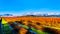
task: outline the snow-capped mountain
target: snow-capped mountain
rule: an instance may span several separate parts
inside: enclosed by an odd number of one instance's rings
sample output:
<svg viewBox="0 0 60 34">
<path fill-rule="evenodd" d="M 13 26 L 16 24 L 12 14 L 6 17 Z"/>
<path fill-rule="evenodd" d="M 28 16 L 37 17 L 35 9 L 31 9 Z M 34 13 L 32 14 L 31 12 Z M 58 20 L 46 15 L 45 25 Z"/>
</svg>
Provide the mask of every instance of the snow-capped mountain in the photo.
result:
<svg viewBox="0 0 60 34">
<path fill-rule="evenodd" d="M 24 15 L 31 16 L 43 16 L 52 17 L 50 16 L 54 17 L 52 16 L 56 17 L 60 17 L 60 13 L 44 13 L 36 12 L 34 13 L 27 13 Z"/>
<path fill-rule="evenodd" d="M 30 13 L 26 13 L 21 15 L 24 16 L 40 16 L 51 17 L 60 17 L 60 13 L 45 13 L 37 12 L 34 12 Z M 0 17 L 10 17 L 15 16 L 17 15 L 7 14 L 1 14 Z"/>
</svg>

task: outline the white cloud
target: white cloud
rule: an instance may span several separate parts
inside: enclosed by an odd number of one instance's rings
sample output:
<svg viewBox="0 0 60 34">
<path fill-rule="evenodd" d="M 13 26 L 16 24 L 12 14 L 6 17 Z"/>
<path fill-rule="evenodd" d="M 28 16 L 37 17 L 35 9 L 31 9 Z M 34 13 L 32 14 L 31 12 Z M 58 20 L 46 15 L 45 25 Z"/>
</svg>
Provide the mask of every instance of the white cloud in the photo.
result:
<svg viewBox="0 0 60 34">
<path fill-rule="evenodd" d="M 54 15 L 60 15 L 60 10 L 50 10 L 44 9 L 46 10 L 41 9 L 39 10 L 27 10 L 26 13 L 23 14 L 28 15 L 36 15 L 43 14 Z"/>
<path fill-rule="evenodd" d="M 26 10 L 20 11 L 14 12 L 16 11 L 9 11 L 2 13 L 2 12 L 1 10 L 0 14 L 14 14 L 12 15 L 17 16 L 28 15 L 37 15 L 41 14 L 41 15 L 45 14 L 52 15 L 59 15 L 60 14 L 60 10 L 55 10 L 43 9 L 35 10 L 29 9 L 31 10 Z"/>
</svg>

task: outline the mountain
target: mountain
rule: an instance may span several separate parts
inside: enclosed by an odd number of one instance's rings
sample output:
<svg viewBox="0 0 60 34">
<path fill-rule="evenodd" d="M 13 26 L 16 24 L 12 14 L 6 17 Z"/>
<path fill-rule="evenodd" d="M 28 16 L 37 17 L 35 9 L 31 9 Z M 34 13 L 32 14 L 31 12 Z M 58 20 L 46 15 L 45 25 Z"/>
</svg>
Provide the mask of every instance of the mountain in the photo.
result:
<svg viewBox="0 0 60 34">
<path fill-rule="evenodd" d="M 11 14 L 1 14 L 0 16 L 14 16 Z"/>
<path fill-rule="evenodd" d="M 40 14 L 36 13 L 29 14 L 31 13 L 24 15 L 26 16 L 37 16 L 41 17 L 39 16 L 46 17 L 60 17 L 60 13 L 38 13 Z"/>
</svg>

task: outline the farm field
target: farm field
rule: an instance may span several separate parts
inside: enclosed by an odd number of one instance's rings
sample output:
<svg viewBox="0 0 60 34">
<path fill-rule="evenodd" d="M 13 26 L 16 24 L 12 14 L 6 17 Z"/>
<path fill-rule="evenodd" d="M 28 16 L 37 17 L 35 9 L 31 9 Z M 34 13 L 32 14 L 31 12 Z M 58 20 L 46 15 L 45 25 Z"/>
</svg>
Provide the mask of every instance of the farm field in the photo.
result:
<svg viewBox="0 0 60 34">
<path fill-rule="evenodd" d="M 18 29 L 18 34 L 25 34 L 29 31 L 28 30 L 27 31 L 28 27 L 32 28 L 32 30 L 36 29 L 35 33 L 37 31 L 37 34 L 39 34 L 39 32 L 37 30 L 39 30 L 44 31 L 40 33 L 44 34 L 45 34 L 46 31 L 46 34 L 56 34 L 60 34 L 60 18 L 58 17 L 28 17 L 24 16 L 26 17 L 2 17 L 0 19 L 2 18 L 3 20 L 1 21 L 5 20 L 4 23 L 6 20 L 7 24 L 11 24 L 10 25 L 14 23 L 14 22 L 22 24 L 26 27 L 22 28 L 24 27 L 20 27 L 16 25 L 14 28 L 14 29 Z M 25 28 L 26 28 L 26 29 L 25 30 Z M 47 33 L 47 32 L 48 32 L 49 33 Z M 31 34 L 31 33 L 30 32 L 30 34 Z"/>
</svg>

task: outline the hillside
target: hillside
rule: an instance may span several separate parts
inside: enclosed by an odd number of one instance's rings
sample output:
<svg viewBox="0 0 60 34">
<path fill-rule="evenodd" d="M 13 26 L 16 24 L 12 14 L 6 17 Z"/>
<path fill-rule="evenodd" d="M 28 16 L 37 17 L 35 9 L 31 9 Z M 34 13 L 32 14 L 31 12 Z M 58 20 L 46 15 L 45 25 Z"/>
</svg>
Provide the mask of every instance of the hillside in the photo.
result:
<svg viewBox="0 0 60 34">
<path fill-rule="evenodd" d="M 23 16 L 21 17 L 1 17 L 4 19 L 8 22 L 13 22 L 18 21 L 22 21 L 22 24 L 27 25 L 30 23 L 32 27 L 33 27 L 39 30 L 43 30 L 43 32 L 45 28 L 44 27 L 50 28 L 53 29 L 53 30 L 58 32 L 59 34 L 60 30 L 60 18 L 58 17 L 34 17 L 28 16 L 30 17 L 26 16 L 28 17 L 24 16 L 26 17 Z M 21 30 L 21 32 L 25 32 L 26 31 L 23 27 Z"/>
</svg>

